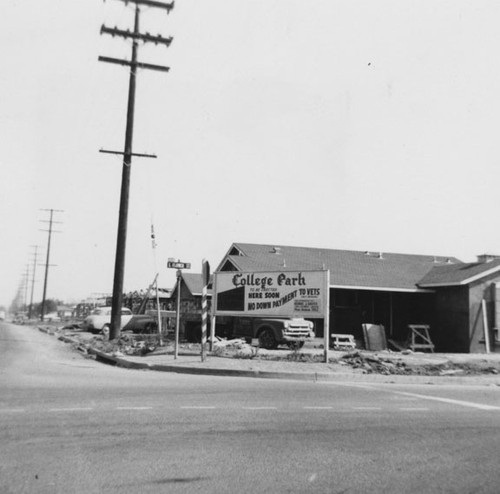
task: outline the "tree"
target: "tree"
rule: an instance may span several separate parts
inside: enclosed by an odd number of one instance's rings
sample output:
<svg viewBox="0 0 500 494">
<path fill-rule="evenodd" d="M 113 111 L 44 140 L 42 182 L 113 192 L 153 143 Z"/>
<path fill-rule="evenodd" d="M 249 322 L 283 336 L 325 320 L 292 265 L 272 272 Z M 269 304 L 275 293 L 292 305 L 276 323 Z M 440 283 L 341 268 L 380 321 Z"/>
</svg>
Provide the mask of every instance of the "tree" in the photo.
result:
<svg viewBox="0 0 500 494">
<path fill-rule="evenodd" d="M 57 309 L 58 305 L 62 305 L 62 302 L 60 300 L 52 299 L 46 299 L 45 304 L 45 314 L 47 314 L 53 312 L 57 312 Z M 32 317 L 40 317 L 41 313 L 41 310 L 42 302 L 33 305 Z"/>
</svg>

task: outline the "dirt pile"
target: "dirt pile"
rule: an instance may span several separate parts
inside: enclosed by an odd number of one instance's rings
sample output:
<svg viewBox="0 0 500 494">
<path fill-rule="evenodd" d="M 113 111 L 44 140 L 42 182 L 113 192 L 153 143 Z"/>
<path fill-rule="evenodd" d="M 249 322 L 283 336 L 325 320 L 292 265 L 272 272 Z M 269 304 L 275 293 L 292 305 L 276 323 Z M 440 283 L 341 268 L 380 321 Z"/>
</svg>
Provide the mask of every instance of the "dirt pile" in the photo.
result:
<svg viewBox="0 0 500 494">
<path fill-rule="evenodd" d="M 254 347 L 246 343 L 244 339 L 237 339 L 227 340 L 219 338 L 215 339 L 213 349 L 213 355 L 217 356 L 247 359 L 253 359 L 259 354 L 259 347 Z"/>
<path fill-rule="evenodd" d="M 115 356 L 123 356 L 127 355 L 132 356 L 143 356 L 155 351 L 158 345 L 157 338 L 138 338 L 136 334 L 134 337 L 125 334 L 115 341 L 107 341 L 100 335 L 89 340 L 81 341 L 78 346 L 78 350 L 88 353 L 93 349 Z"/>
<path fill-rule="evenodd" d="M 339 359 L 339 363 L 362 371 L 367 374 L 400 375 L 417 375 L 430 376 L 496 374 L 500 374 L 500 365 L 494 365 L 490 362 L 458 363 L 454 363 L 450 361 L 431 363 L 422 363 L 417 360 L 409 361 L 398 355 L 393 358 L 387 358 L 376 355 L 369 355 L 359 352 L 351 352 Z"/>
</svg>

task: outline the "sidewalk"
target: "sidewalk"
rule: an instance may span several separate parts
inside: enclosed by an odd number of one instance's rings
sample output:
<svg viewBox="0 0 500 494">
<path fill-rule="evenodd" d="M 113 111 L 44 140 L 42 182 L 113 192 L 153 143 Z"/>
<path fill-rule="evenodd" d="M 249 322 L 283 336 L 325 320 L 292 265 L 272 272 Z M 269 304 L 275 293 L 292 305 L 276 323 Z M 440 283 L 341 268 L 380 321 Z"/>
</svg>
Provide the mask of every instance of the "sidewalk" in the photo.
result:
<svg viewBox="0 0 500 494">
<path fill-rule="evenodd" d="M 385 352 L 342 352 L 330 351 L 330 363 L 320 362 L 324 350 L 317 348 L 305 348 L 291 357 L 298 357 L 306 361 L 288 361 L 292 352 L 285 350 L 267 351 L 261 350 L 256 358 L 234 358 L 234 356 L 216 356 L 209 353 L 205 361 L 201 362 L 200 354 L 180 348 L 178 358 L 174 358 L 172 347 L 163 347 L 143 356 L 135 356 L 105 353 L 95 348 L 89 348 L 87 353 L 95 355 L 96 360 L 121 367 L 135 369 L 202 375 L 282 379 L 316 382 L 351 382 L 443 385 L 447 384 L 476 385 L 500 385 L 500 354 L 446 354 Z M 374 373 L 368 366 L 355 368 L 345 360 L 351 357 L 358 358 L 368 362 L 381 362 L 384 369 L 394 369 L 404 367 L 409 374 L 393 373 Z M 81 335 L 76 335 L 70 331 L 60 331 L 39 327 L 39 330 L 55 335 L 61 340 L 71 344 L 82 352 L 87 350 Z M 411 369 L 419 369 L 423 366 L 434 369 L 436 373 L 421 375 L 411 373 Z M 440 370 L 455 365 L 465 367 L 455 370 Z M 477 368 L 483 369 L 482 373 L 476 373 Z"/>
</svg>

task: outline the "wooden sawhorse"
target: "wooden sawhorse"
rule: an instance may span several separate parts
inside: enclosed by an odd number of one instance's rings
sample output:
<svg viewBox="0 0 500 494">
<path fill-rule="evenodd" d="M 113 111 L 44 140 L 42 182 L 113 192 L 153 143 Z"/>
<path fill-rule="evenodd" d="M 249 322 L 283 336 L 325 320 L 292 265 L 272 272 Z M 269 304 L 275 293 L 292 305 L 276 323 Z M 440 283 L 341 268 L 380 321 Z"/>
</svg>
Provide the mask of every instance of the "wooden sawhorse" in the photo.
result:
<svg viewBox="0 0 500 494">
<path fill-rule="evenodd" d="M 407 326 L 410 328 L 411 333 L 409 337 L 410 342 L 408 346 L 413 351 L 417 350 L 417 349 L 434 351 L 435 346 L 432 342 L 429 333 L 430 325 L 417 325 L 411 324 Z"/>
</svg>

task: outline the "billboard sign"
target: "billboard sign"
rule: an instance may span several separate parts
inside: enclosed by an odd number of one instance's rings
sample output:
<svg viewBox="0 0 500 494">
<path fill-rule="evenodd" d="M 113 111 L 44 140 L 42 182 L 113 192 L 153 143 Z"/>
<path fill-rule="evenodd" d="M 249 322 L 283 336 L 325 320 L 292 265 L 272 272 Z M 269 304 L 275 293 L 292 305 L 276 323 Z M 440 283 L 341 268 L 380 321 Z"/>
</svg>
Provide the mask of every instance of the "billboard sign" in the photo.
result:
<svg viewBox="0 0 500 494">
<path fill-rule="evenodd" d="M 215 315 L 231 315 L 293 317 L 325 317 L 328 290 L 327 271 L 281 271 L 277 272 L 215 272 L 215 284 L 214 288 L 215 300 Z"/>
</svg>

